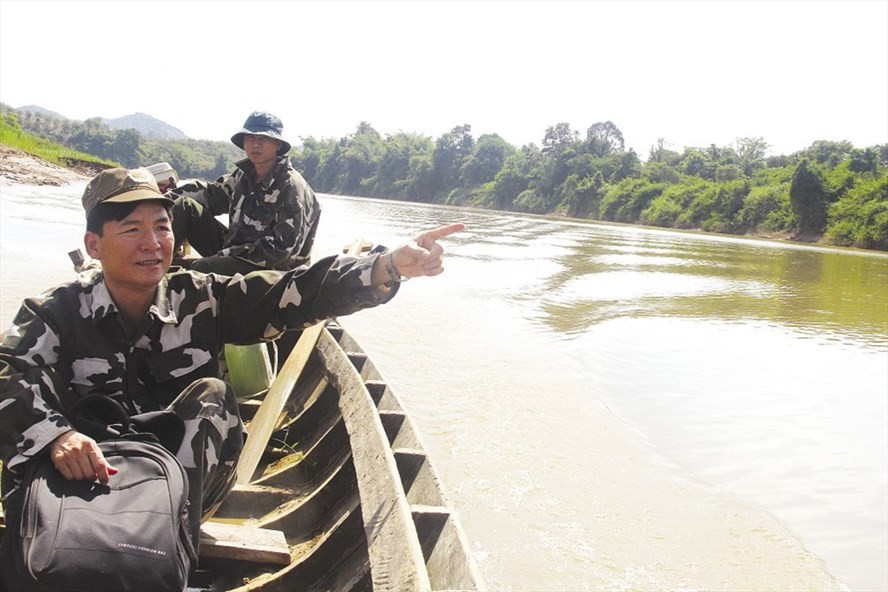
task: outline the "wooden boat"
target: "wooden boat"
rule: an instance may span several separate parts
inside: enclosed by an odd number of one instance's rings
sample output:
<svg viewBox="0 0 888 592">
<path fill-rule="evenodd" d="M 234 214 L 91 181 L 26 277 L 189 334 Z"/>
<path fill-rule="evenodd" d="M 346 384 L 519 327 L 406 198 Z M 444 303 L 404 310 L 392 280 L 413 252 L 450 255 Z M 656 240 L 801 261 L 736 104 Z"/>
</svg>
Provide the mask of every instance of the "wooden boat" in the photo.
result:
<svg viewBox="0 0 888 592">
<path fill-rule="evenodd" d="M 211 590 L 398 590 L 478 590 L 484 587 L 462 528 L 446 500 L 439 479 L 413 425 L 400 402 L 359 345 L 334 319 L 324 326 L 303 370 L 287 397 L 274 433 L 247 485 L 237 485 L 212 519 L 204 525 L 200 564 L 190 583 L 193 588 Z M 242 401 L 242 414 L 247 426 L 262 403 L 262 397 Z M 228 540 L 228 529 L 234 530 L 233 541 Z"/>
</svg>

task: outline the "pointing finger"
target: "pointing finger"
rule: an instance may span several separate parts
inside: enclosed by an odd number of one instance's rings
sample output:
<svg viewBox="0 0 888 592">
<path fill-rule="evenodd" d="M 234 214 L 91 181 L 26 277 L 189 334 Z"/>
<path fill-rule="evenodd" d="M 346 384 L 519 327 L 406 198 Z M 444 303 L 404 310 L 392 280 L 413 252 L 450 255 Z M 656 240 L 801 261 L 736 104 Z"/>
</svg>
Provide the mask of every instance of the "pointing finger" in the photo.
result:
<svg viewBox="0 0 888 592">
<path fill-rule="evenodd" d="M 455 223 L 447 225 L 421 233 L 421 237 L 424 239 L 430 239 L 434 241 L 451 235 L 461 231 L 465 229 L 465 223 Z"/>
</svg>

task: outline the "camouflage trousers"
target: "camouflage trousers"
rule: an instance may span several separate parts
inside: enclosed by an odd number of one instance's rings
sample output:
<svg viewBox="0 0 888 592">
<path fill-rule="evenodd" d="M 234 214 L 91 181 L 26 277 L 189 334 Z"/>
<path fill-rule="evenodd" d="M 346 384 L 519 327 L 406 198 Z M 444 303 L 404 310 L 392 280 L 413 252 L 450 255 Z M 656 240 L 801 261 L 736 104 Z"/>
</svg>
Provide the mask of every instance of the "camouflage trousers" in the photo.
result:
<svg viewBox="0 0 888 592">
<path fill-rule="evenodd" d="M 245 431 L 238 410 L 235 394 L 231 386 L 216 378 L 205 378 L 192 382 L 170 405 L 168 410 L 173 412 L 184 422 L 184 433 L 178 446 L 165 443 L 168 448 L 173 451 L 185 469 L 189 482 L 190 520 L 196 546 L 198 540 L 201 520 L 216 509 L 223 501 L 235 483 L 237 464 L 244 441 Z"/>
<path fill-rule="evenodd" d="M 175 239 L 175 253 L 179 252 L 181 247 L 186 240 L 202 257 L 193 258 L 175 257 L 173 264 L 204 273 L 211 272 L 231 276 L 238 273 L 245 274 L 263 268 L 234 256 L 216 254 L 224 248 L 226 228 L 213 215 L 209 207 L 201 201 L 187 196 L 177 198 L 173 207 L 173 231 Z"/>
</svg>

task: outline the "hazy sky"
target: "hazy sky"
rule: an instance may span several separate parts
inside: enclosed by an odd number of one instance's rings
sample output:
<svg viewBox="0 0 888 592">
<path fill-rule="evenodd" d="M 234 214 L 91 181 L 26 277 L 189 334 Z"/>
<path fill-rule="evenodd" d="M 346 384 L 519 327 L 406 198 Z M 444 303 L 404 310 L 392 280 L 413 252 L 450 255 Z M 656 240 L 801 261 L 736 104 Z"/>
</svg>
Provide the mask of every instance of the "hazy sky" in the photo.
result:
<svg viewBox="0 0 888 592">
<path fill-rule="evenodd" d="M 675 151 L 688 146 L 728 145 L 743 137 L 761 137 L 771 145 L 771 154 L 788 154 L 819 140 L 847 140 L 860 147 L 888 142 L 888 0 L 788 1 L 504 1 L 291 1 L 65 2 L 0 0 L 0 101 L 14 107 L 36 104 L 76 120 L 146 112 L 197 138 L 227 141 L 253 109 L 271 110 L 283 119 L 286 137 L 296 144 L 302 136 L 342 138 L 365 120 L 381 133 L 416 132 L 435 138 L 461 124 L 471 124 L 474 137 L 495 132 L 514 145 L 540 144 L 546 128 L 564 121 L 583 135 L 592 123 L 612 121 L 643 159 L 660 137 Z"/>
</svg>

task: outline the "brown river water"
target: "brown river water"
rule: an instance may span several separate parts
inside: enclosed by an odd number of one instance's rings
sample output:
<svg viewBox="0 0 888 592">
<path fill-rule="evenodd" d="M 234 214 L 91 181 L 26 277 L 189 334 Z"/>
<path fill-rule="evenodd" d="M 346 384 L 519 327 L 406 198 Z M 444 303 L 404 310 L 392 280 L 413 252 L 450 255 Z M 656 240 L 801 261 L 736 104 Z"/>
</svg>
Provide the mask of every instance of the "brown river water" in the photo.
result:
<svg viewBox="0 0 888 592">
<path fill-rule="evenodd" d="M 421 229 L 456 221 L 466 222 L 467 230 L 446 240 L 446 271 L 441 277 L 410 280 L 390 304 L 340 319 L 370 355 L 412 414 L 491 590 L 888 590 L 888 256 L 882 254 L 376 200 L 320 195 L 323 211 L 315 254 L 333 253 L 358 236 L 393 247 Z M 0 191 L 0 324 L 7 327 L 23 298 L 73 276 L 66 252 L 82 245 L 81 183 L 58 188 L 5 184 Z"/>
</svg>

